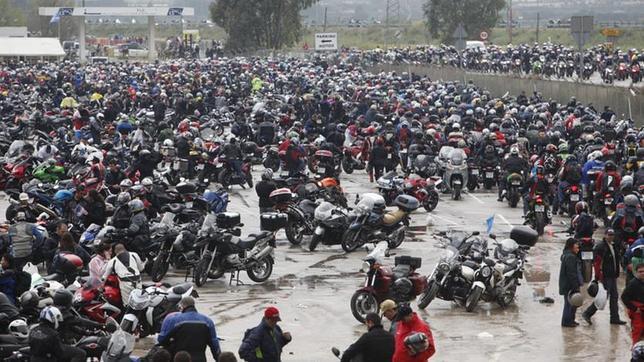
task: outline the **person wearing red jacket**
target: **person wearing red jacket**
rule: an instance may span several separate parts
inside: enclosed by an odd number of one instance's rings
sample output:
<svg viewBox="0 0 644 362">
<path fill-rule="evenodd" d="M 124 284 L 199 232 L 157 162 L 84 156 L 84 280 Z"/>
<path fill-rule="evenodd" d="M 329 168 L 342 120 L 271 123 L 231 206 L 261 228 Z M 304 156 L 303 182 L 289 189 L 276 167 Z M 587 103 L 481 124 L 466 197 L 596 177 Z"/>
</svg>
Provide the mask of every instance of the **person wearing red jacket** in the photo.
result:
<svg viewBox="0 0 644 362">
<path fill-rule="evenodd" d="M 395 339 L 395 350 L 392 362 L 426 362 L 436 351 L 432 334 L 429 326 L 413 312 L 409 305 L 401 305 L 398 309 L 398 315 L 399 322 L 396 328 Z M 405 343 L 406 338 L 417 333 L 423 333 L 426 337 L 427 348 L 419 348 L 416 346 L 412 346 Z"/>
<path fill-rule="evenodd" d="M 596 190 L 595 191 L 602 194 L 606 192 L 608 187 L 613 187 L 613 192 L 619 190 L 621 181 L 621 176 L 617 169 L 616 164 L 612 161 L 607 161 L 604 167 L 604 171 L 597 174 L 595 186 Z M 608 179 L 609 175 L 613 179 L 612 183 L 608 186 Z"/>
<path fill-rule="evenodd" d="M 622 294 L 621 299 L 627 308 L 629 316 L 631 320 L 631 332 L 633 345 L 635 345 L 641 338 L 644 333 L 644 263 L 640 263 L 633 266 L 634 278 L 628 282 Z M 396 337 L 396 349 L 398 345 Z"/>
</svg>

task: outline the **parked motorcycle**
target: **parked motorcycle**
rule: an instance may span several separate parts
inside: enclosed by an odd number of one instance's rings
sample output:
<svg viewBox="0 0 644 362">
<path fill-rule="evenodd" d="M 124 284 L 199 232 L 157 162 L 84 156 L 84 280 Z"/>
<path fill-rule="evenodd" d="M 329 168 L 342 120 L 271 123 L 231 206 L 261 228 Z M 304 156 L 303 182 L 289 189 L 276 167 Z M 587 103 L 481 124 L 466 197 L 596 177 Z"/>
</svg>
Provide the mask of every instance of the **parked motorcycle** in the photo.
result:
<svg viewBox="0 0 644 362">
<path fill-rule="evenodd" d="M 336 206 L 329 202 L 324 201 L 315 209 L 314 216 L 315 229 L 309 245 L 309 250 L 314 251 L 319 244 L 330 245 L 340 244 L 344 233 L 349 224 L 351 218 L 349 210 Z"/>
</svg>

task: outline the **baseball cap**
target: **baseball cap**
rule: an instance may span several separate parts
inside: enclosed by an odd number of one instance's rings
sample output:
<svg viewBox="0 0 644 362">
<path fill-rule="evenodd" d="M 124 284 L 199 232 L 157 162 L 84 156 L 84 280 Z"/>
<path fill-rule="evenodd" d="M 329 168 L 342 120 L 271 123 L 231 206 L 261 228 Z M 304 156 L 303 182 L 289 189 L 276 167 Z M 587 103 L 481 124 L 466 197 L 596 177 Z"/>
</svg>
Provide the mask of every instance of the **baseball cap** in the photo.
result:
<svg viewBox="0 0 644 362">
<path fill-rule="evenodd" d="M 273 306 L 266 308 L 264 312 L 264 317 L 267 318 L 275 318 L 279 321 L 281 321 L 280 315 L 279 314 L 279 310 L 275 307 L 271 307 Z"/>
<path fill-rule="evenodd" d="M 383 314 L 388 311 L 391 310 L 396 309 L 396 304 L 393 300 L 389 299 L 387 299 L 380 304 L 380 312 Z"/>
</svg>

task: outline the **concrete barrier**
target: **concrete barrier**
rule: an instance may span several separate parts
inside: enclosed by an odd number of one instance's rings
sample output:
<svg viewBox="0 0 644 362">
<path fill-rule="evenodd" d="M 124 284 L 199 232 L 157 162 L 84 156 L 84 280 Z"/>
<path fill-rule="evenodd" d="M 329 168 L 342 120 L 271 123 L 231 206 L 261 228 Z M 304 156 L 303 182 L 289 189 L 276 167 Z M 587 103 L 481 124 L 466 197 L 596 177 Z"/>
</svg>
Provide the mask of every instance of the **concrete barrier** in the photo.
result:
<svg viewBox="0 0 644 362">
<path fill-rule="evenodd" d="M 556 100 L 560 103 L 567 103 L 572 95 L 585 104 L 592 103 L 598 111 L 602 111 L 605 105 L 610 106 L 619 116 L 630 117 L 639 125 L 644 125 L 644 95 L 639 88 L 633 92 L 628 88 L 560 81 L 517 77 L 506 75 L 483 74 L 466 72 L 460 69 L 451 67 L 404 65 L 383 65 L 372 66 L 369 70 L 376 73 L 394 71 L 398 73 L 405 72 L 428 76 L 432 79 L 445 81 L 456 80 L 463 82 L 473 81 L 476 85 L 485 88 L 495 97 L 501 96 L 507 92 L 515 96 L 524 90 L 529 97 L 533 91 L 541 92 L 544 98 Z"/>
</svg>

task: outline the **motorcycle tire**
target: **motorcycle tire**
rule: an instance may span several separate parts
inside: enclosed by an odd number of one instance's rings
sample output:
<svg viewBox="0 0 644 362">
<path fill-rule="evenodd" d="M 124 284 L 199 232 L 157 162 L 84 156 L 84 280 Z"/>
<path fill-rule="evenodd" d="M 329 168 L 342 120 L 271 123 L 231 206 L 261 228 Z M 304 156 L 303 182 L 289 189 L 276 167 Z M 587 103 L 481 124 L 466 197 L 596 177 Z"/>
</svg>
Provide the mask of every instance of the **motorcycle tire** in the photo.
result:
<svg viewBox="0 0 644 362">
<path fill-rule="evenodd" d="M 18 213 L 17 208 L 14 204 L 10 204 L 7 209 L 5 215 L 5 219 L 8 220 L 12 220 L 16 217 L 17 213 Z"/>
<path fill-rule="evenodd" d="M 268 158 L 264 160 L 263 165 L 266 169 L 270 169 L 274 171 L 272 172 L 278 172 L 280 167 L 280 163 L 279 159 L 270 159 Z"/>
<path fill-rule="evenodd" d="M 345 158 L 343 158 L 342 163 L 342 168 L 346 174 L 352 174 L 354 170 L 354 169 L 352 161 Z"/>
<path fill-rule="evenodd" d="M 418 309 L 425 309 L 433 300 L 436 296 L 438 292 L 439 286 L 435 280 L 431 280 L 428 285 L 420 296 L 418 302 Z"/>
<path fill-rule="evenodd" d="M 246 177 L 246 181 L 249 187 L 249 188 L 253 188 L 253 178 L 251 173 L 249 172 Z"/>
<path fill-rule="evenodd" d="M 439 196 L 437 192 L 433 191 L 429 193 L 427 197 L 423 203 L 423 206 L 427 212 L 431 212 L 432 211 L 436 208 L 439 200 Z"/>
<path fill-rule="evenodd" d="M 351 298 L 350 305 L 353 316 L 361 323 L 364 323 L 367 313 L 378 313 L 379 309 L 377 300 L 374 294 L 364 290 L 360 290 L 355 292 Z"/>
<path fill-rule="evenodd" d="M 314 252 L 317 246 L 320 242 L 322 237 L 318 235 L 314 234 L 311 239 L 311 241 L 309 245 L 309 251 Z"/>
<path fill-rule="evenodd" d="M 349 229 L 344 232 L 342 237 L 342 241 L 341 245 L 343 250 L 347 253 L 354 251 L 362 245 L 362 241 L 361 243 L 359 236 L 360 230 L 353 230 Z"/>
<path fill-rule="evenodd" d="M 456 186 L 456 184 L 453 188 L 452 193 L 452 199 L 455 200 L 460 200 L 461 196 L 461 186 Z"/>
<path fill-rule="evenodd" d="M 406 232 L 404 230 L 397 235 L 399 236 L 394 240 L 389 240 L 388 243 L 388 248 L 391 249 L 395 249 L 401 246 L 404 241 Z"/>
<path fill-rule="evenodd" d="M 507 308 L 514 301 L 516 293 L 516 288 L 517 288 L 516 284 L 515 284 L 510 287 L 502 294 L 497 297 L 497 302 L 501 308 Z"/>
<path fill-rule="evenodd" d="M 476 308 L 483 292 L 483 289 L 479 287 L 474 287 L 474 288 L 470 293 L 467 298 L 465 303 L 465 307 L 467 312 L 473 312 Z"/>
<path fill-rule="evenodd" d="M 468 182 L 467 188 L 469 192 L 474 192 L 478 186 L 477 182 L 469 181 Z M 470 177 L 472 177 L 471 175 Z"/>
<path fill-rule="evenodd" d="M 218 177 L 218 181 L 222 186 L 223 188 L 227 188 L 230 186 L 231 180 L 231 173 L 226 170 L 222 170 Z"/>
<path fill-rule="evenodd" d="M 165 260 L 167 257 L 166 252 L 162 252 L 153 260 L 149 275 L 154 282 L 160 282 L 166 274 L 169 268 L 169 262 Z"/>
<path fill-rule="evenodd" d="M 493 180 L 485 179 L 484 183 L 484 187 L 486 190 L 490 190 L 494 186 L 494 182 Z"/>
<path fill-rule="evenodd" d="M 266 281 L 271 276 L 274 262 L 271 256 L 269 255 L 257 261 L 250 267 L 246 271 L 248 277 L 253 281 L 257 283 L 262 283 Z M 261 269 L 261 273 L 257 271 Z"/>
<path fill-rule="evenodd" d="M 510 207 L 512 208 L 516 208 L 518 204 L 519 199 L 519 195 L 517 193 L 513 193 L 513 194 L 508 195 L 508 202 Z"/>
<path fill-rule="evenodd" d="M 218 279 L 222 277 L 225 273 L 225 269 L 222 267 L 220 258 L 215 258 L 208 272 L 208 278 L 211 279 Z"/>
<path fill-rule="evenodd" d="M 211 261 L 207 258 L 201 258 L 194 268 L 193 275 L 193 279 L 196 285 L 199 287 L 203 286 L 207 281 L 209 276 L 209 272 L 208 268 Z"/>
<path fill-rule="evenodd" d="M 544 214 L 542 213 L 537 213 L 535 216 L 534 227 L 540 237 L 544 234 L 545 225 L 545 221 Z"/>
<path fill-rule="evenodd" d="M 585 259 L 582 263 L 582 273 L 584 282 L 587 283 L 591 281 L 592 277 L 593 269 L 593 265 L 592 261 L 586 260 Z"/>
<path fill-rule="evenodd" d="M 304 233 L 304 227 L 299 220 L 295 220 L 290 216 L 285 229 L 287 238 L 292 245 L 300 245 L 302 241 Z M 298 233 L 297 229 L 301 229 Z"/>
<path fill-rule="evenodd" d="M 569 202 L 568 205 L 568 214 L 570 217 L 574 217 L 576 214 L 576 203 L 572 202 Z"/>
</svg>

